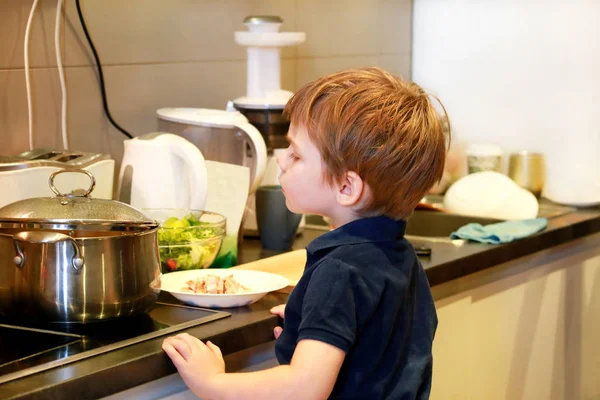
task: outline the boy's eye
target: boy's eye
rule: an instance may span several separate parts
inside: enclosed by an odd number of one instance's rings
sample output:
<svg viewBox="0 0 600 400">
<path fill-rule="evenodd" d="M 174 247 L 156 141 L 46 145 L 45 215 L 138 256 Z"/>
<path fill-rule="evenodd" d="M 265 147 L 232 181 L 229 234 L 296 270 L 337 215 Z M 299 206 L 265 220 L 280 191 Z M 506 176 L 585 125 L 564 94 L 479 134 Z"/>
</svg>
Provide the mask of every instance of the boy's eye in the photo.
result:
<svg viewBox="0 0 600 400">
<path fill-rule="evenodd" d="M 288 150 L 289 158 L 293 160 L 296 160 L 300 158 L 294 153 L 294 150 L 292 146 L 290 145 L 287 150 Z"/>
</svg>

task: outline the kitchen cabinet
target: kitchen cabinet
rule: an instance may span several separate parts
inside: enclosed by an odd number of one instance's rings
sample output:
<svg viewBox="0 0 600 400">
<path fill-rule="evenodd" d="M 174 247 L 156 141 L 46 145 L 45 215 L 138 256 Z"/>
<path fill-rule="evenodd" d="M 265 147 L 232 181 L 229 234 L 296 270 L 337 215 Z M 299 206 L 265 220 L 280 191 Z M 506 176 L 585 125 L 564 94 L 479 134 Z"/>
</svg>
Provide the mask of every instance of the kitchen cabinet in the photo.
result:
<svg viewBox="0 0 600 400">
<path fill-rule="evenodd" d="M 599 399 L 600 393 L 600 348 L 598 341 L 600 332 L 600 233 L 524 257 L 434 288 L 439 321 L 434 344 L 434 370 L 431 400 L 466 399 L 562 399 L 566 400 L 587 399 Z"/>
</svg>

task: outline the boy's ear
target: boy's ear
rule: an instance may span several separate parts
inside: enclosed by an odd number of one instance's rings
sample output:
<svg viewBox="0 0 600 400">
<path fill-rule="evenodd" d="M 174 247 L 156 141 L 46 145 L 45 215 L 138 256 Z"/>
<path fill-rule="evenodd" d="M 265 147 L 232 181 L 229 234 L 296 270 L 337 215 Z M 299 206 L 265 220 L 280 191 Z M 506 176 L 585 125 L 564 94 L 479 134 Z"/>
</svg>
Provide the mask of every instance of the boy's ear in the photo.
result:
<svg viewBox="0 0 600 400">
<path fill-rule="evenodd" d="M 338 204 L 348 207 L 352 207 L 358 204 L 365 191 L 365 186 L 361 177 L 356 173 L 352 171 L 348 171 L 340 183 L 338 187 L 336 198 Z"/>
</svg>

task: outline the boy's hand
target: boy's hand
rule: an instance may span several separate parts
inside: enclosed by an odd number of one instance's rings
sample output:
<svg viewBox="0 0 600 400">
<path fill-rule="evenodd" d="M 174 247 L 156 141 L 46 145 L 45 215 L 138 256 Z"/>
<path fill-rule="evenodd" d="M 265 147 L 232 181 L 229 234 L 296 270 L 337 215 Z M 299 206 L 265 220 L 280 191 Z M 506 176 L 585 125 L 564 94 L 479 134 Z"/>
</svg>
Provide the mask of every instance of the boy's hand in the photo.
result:
<svg viewBox="0 0 600 400">
<path fill-rule="evenodd" d="M 277 315 L 283 319 L 286 305 L 282 304 L 271 308 L 270 312 L 273 314 Z M 274 334 L 276 340 L 281 334 L 282 330 L 282 328 L 278 326 L 274 328 Z"/>
<path fill-rule="evenodd" d="M 169 337 L 163 341 L 162 347 L 174 364 L 185 383 L 196 395 L 200 396 L 208 391 L 211 382 L 217 375 L 225 372 L 225 364 L 220 348 L 209 341 L 205 344 L 198 339 L 186 333 L 182 333 L 174 337 Z"/>
</svg>

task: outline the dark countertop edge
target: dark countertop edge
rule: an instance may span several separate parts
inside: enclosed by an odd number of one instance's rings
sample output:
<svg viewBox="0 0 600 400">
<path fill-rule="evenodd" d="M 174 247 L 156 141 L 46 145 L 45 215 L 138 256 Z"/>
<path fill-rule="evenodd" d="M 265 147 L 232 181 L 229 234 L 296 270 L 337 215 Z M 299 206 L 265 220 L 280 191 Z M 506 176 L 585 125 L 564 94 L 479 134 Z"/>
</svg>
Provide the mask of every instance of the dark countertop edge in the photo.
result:
<svg viewBox="0 0 600 400">
<path fill-rule="evenodd" d="M 0 385 L 0 399 L 8 399 L 93 399 L 111 395 L 177 372 L 172 363 L 161 348 L 162 342 L 168 335 L 159 337 L 39 373 Z M 280 318 L 267 312 L 271 307 L 285 302 L 287 294 L 269 294 L 261 301 L 251 306 L 250 314 L 252 318 L 247 317 L 249 311 L 223 309 L 233 314 L 229 317 L 184 330 L 176 333 L 186 332 L 203 340 L 209 340 L 219 346 L 225 356 L 255 346 L 274 340 L 273 328 L 281 323 Z"/>
<path fill-rule="evenodd" d="M 161 348 L 163 336 L 131 346 L 0 385 L 0 399 L 61 399 L 69 397 L 79 399 L 104 397 L 167 376 L 177 371 Z M 595 233 L 600 231 L 600 212 L 575 213 L 575 218 L 559 219 L 550 222 L 546 230 L 525 239 L 502 245 L 469 244 L 469 251 L 454 257 L 446 256 L 444 261 L 426 267 L 427 276 L 432 287 L 521 257 Z M 267 312 L 273 306 L 285 302 L 287 295 L 278 293 L 268 295 L 248 309 L 230 309 L 233 316 L 185 330 L 192 335 L 205 340 L 210 340 L 219 346 L 226 355 L 274 340 L 272 329 L 280 323 L 279 318 Z"/>
<path fill-rule="evenodd" d="M 550 225 L 546 230 L 526 238 L 502 245 L 490 245 L 472 244 L 480 247 L 481 251 L 426 268 L 427 277 L 431 286 L 436 286 L 491 267 L 559 245 L 600 231 L 600 214 L 591 214 L 590 218 L 585 219 L 565 225 L 556 227 Z"/>
</svg>

